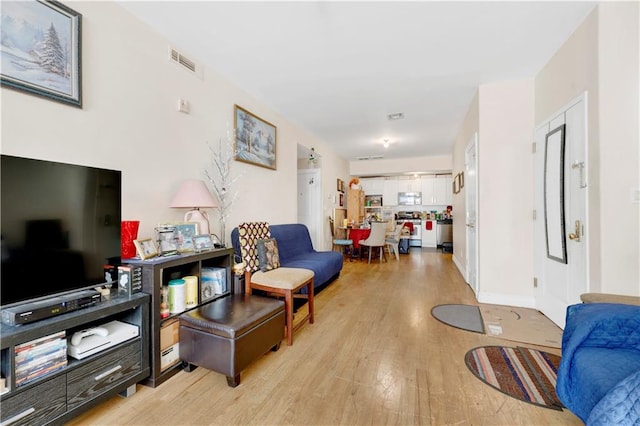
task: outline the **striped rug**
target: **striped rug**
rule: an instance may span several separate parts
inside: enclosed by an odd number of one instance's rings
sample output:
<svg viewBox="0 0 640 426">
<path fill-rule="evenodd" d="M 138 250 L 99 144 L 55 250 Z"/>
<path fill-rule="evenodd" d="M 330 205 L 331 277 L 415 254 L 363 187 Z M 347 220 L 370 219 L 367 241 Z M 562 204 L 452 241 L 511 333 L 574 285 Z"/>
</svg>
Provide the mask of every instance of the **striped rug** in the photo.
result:
<svg viewBox="0 0 640 426">
<path fill-rule="evenodd" d="M 563 406 L 556 395 L 555 388 L 558 367 L 560 363 L 560 356 L 522 347 L 485 346 L 476 348 L 467 352 L 465 356 L 465 363 L 472 373 L 482 381 L 502 392 L 517 399 L 536 405 L 561 411 Z"/>
</svg>

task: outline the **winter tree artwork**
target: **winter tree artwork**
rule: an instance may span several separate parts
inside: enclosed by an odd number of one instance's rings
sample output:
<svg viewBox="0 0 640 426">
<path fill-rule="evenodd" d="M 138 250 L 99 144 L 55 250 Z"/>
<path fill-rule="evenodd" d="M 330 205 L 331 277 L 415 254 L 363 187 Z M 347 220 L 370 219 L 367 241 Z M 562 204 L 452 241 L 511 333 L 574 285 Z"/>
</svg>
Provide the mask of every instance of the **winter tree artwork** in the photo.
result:
<svg viewBox="0 0 640 426">
<path fill-rule="evenodd" d="M 81 63 L 81 15 L 57 1 L 29 1 L 3 1 L 0 15 L 2 32 L 0 43 L 0 82 L 3 86 L 66 103 L 82 108 Z"/>
<path fill-rule="evenodd" d="M 236 131 L 236 160 L 276 170 L 276 127 L 270 123 L 261 119 L 243 108 L 235 104 L 235 121 L 234 123 Z"/>
</svg>

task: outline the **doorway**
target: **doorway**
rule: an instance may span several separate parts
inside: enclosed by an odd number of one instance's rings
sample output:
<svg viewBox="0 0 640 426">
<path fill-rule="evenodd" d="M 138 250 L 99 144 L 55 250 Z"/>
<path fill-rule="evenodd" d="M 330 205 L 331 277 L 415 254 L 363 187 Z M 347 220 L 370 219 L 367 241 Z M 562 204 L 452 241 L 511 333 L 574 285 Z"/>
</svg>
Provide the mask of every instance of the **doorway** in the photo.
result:
<svg viewBox="0 0 640 426">
<path fill-rule="evenodd" d="M 309 231 L 313 246 L 317 250 L 324 250 L 323 245 L 324 240 L 323 235 L 324 227 L 322 213 L 323 209 L 322 200 L 322 186 L 320 162 L 319 156 L 313 152 L 315 160 L 308 163 L 312 168 L 301 168 L 300 164 L 304 164 L 307 160 L 312 151 L 298 144 L 298 155 L 297 188 L 297 222 L 306 225 Z"/>
<path fill-rule="evenodd" d="M 588 202 L 587 161 L 587 94 L 583 93 L 535 129 L 534 179 L 534 288 L 536 307 L 563 329 L 567 306 L 580 302 L 580 294 L 588 292 L 588 234 L 584 231 L 588 228 L 587 206 Z"/>
</svg>

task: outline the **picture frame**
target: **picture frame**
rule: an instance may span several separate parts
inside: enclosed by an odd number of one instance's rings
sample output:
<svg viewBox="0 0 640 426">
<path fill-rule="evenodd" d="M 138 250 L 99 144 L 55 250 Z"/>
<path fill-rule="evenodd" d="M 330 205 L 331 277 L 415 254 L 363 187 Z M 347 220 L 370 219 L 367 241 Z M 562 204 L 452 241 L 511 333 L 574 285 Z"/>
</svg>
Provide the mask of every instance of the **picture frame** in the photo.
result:
<svg viewBox="0 0 640 426">
<path fill-rule="evenodd" d="M 180 253 L 194 252 L 195 250 L 193 241 L 193 237 L 199 234 L 199 224 L 196 222 L 180 222 L 169 224 L 175 227 L 175 236 L 177 247 L 177 251 Z"/>
<path fill-rule="evenodd" d="M 344 206 L 344 195 L 345 194 L 341 193 L 339 195 L 339 206 L 342 207 Z"/>
<path fill-rule="evenodd" d="M 211 235 L 207 234 L 202 234 L 193 236 L 193 244 L 195 252 L 199 253 L 212 250 L 215 248 Z"/>
<path fill-rule="evenodd" d="M 175 227 L 174 225 L 161 225 L 156 228 L 158 255 L 163 256 L 173 255 L 178 253 L 178 247 L 176 238 Z"/>
<path fill-rule="evenodd" d="M 457 174 L 454 178 L 452 182 L 452 188 L 453 194 L 458 194 L 460 191 L 460 174 Z"/>
<path fill-rule="evenodd" d="M 137 239 L 133 241 L 137 251 L 139 257 L 144 260 L 158 256 L 158 248 L 155 242 L 152 238 L 148 238 L 144 239 Z"/>
<path fill-rule="evenodd" d="M 344 193 L 345 189 L 345 183 L 343 180 L 339 179 L 337 179 L 337 191 L 343 193 Z"/>
<path fill-rule="evenodd" d="M 235 160 L 270 169 L 276 170 L 277 158 L 276 154 L 277 130 L 275 126 L 243 108 L 235 104 L 234 109 L 234 125 L 236 130 L 235 153 Z"/>
<path fill-rule="evenodd" d="M 82 18 L 81 14 L 57 1 L 56 0 L 3 2 L 2 19 L 4 24 L 5 19 L 25 23 L 21 25 L 5 25 L 3 29 L 3 42 L 0 48 L 1 65 L 0 82 L 2 86 L 73 106 L 82 109 L 82 58 L 81 54 Z M 12 45 L 10 49 L 5 41 Z"/>
</svg>

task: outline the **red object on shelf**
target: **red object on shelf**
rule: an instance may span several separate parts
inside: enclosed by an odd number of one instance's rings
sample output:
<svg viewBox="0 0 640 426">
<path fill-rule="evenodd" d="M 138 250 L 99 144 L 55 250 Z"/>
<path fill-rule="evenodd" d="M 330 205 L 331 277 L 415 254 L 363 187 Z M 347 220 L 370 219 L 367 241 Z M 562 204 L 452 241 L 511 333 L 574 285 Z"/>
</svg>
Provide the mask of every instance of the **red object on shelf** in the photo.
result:
<svg viewBox="0 0 640 426">
<path fill-rule="evenodd" d="M 136 248 L 133 242 L 137 238 L 139 225 L 140 221 L 121 221 L 121 258 L 124 259 L 132 258 L 136 256 Z"/>
<path fill-rule="evenodd" d="M 433 221 L 426 221 L 426 230 L 432 230 L 433 228 Z"/>
</svg>

